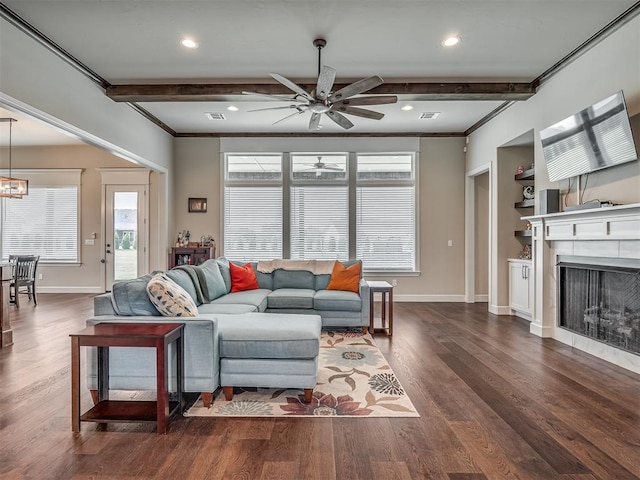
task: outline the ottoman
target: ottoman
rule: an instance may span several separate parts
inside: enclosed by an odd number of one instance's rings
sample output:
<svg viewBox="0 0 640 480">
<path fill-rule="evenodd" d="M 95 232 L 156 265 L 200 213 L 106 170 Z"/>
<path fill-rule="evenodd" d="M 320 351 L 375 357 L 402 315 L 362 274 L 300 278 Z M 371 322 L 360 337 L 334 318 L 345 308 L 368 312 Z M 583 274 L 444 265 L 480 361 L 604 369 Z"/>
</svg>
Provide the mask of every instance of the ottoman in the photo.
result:
<svg viewBox="0 0 640 480">
<path fill-rule="evenodd" d="M 305 401 L 310 403 L 317 378 L 317 366 L 322 322 L 320 315 L 260 313 L 249 313 L 241 315 L 219 316 L 220 383 L 227 401 L 232 400 L 234 387 L 299 388 L 304 390 Z"/>
</svg>

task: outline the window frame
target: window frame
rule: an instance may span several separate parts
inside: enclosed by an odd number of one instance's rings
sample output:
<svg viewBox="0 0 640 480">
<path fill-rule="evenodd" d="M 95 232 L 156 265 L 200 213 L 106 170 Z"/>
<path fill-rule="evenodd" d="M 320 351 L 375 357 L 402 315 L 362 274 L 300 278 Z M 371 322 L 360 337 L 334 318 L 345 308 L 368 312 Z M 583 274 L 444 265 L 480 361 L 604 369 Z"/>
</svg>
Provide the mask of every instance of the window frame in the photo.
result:
<svg viewBox="0 0 640 480">
<path fill-rule="evenodd" d="M 420 197 L 419 184 L 419 150 L 414 151 L 401 149 L 390 151 L 322 151 L 314 149 L 299 151 L 295 150 L 278 152 L 271 151 L 248 153 L 238 150 L 222 152 L 221 199 L 221 210 L 222 252 L 226 255 L 224 247 L 225 229 L 225 189 L 231 185 L 236 186 L 281 185 L 283 206 L 282 211 L 282 258 L 291 258 L 291 189 L 296 186 L 331 185 L 346 185 L 348 189 L 348 215 L 349 219 L 348 240 L 348 259 L 356 259 L 356 206 L 357 190 L 359 186 L 411 186 L 414 191 L 414 264 L 412 269 L 391 270 L 369 269 L 364 264 L 364 272 L 371 275 L 420 276 L 420 220 L 419 201 Z M 281 155 L 282 182 L 252 180 L 228 180 L 228 157 L 233 156 L 242 156 L 253 155 L 259 156 L 270 155 Z M 366 156 L 388 156 L 407 155 L 411 156 L 411 179 L 389 180 L 357 180 L 357 159 L 359 155 Z M 293 178 L 293 155 L 302 155 L 312 157 L 338 155 L 346 155 L 346 179 L 325 179 L 317 180 Z"/>
</svg>

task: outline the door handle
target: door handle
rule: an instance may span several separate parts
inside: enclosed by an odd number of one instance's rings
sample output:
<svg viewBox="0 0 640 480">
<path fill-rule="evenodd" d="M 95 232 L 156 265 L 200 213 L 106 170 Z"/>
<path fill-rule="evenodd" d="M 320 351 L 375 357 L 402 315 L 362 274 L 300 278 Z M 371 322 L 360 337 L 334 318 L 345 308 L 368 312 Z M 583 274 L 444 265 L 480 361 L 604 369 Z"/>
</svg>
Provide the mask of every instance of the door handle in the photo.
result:
<svg viewBox="0 0 640 480">
<path fill-rule="evenodd" d="M 106 264 L 106 260 L 103 258 L 99 261 L 104 264 L 105 262 Z"/>
</svg>

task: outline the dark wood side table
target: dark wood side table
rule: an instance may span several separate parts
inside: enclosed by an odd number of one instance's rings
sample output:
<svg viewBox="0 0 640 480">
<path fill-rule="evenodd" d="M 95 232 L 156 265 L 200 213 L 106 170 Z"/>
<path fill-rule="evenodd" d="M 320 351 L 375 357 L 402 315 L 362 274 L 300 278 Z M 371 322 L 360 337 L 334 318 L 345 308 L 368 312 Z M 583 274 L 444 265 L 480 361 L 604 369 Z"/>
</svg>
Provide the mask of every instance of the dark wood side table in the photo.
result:
<svg viewBox="0 0 640 480">
<path fill-rule="evenodd" d="M 378 332 L 382 332 L 387 333 L 390 337 L 393 333 L 393 286 L 385 281 L 368 281 L 370 292 L 370 323 L 369 330 L 371 334 Z M 381 318 L 382 328 L 375 328 L 374 323 L 374 299 L 375 293 L 381 293 Z M 388 318 L 388 328 L 386 321 Z"/>
<path fill-rule="evenodd" d="M 75 334 L 71 334 L 72 417 L 72 431 L 80 432 L 80 422 L 84 421 L 101 423 L 124 422 L 157 422 L 157 434 L 166 434 L 170 416 L 177 411 L 181 411 L 182 407 L 183 377 L 184 323 L 103 323 L 88 327 Z M 156 347 L 157 401 L 121 401 L 109 400 L 109 347 Z M 81 416 L 80 411 L 80 346 L 91 346 L 98 347 L 98 403 Z M 169 402 L 168 381 L 168 345 L 174 341 L 176 345 L 177 375 L 177 400 Z"/>
</svg>

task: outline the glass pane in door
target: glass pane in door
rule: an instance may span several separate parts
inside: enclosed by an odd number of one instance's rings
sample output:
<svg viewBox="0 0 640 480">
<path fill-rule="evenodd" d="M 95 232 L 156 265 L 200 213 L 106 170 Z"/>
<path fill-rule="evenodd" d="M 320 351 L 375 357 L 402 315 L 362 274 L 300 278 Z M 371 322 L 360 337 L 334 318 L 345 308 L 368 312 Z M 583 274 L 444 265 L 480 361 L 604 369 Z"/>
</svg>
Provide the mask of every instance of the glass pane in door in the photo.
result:
<svg viewBox="0 0 640 480">
<path fill-rule="evenodd" d="M 114 234 L 113 243 L 113 257 L 114 281 L 119 281 L 138 278 L 138 192 L 114 192 L 113 203 L 113 230 Z"/>
</svg>

